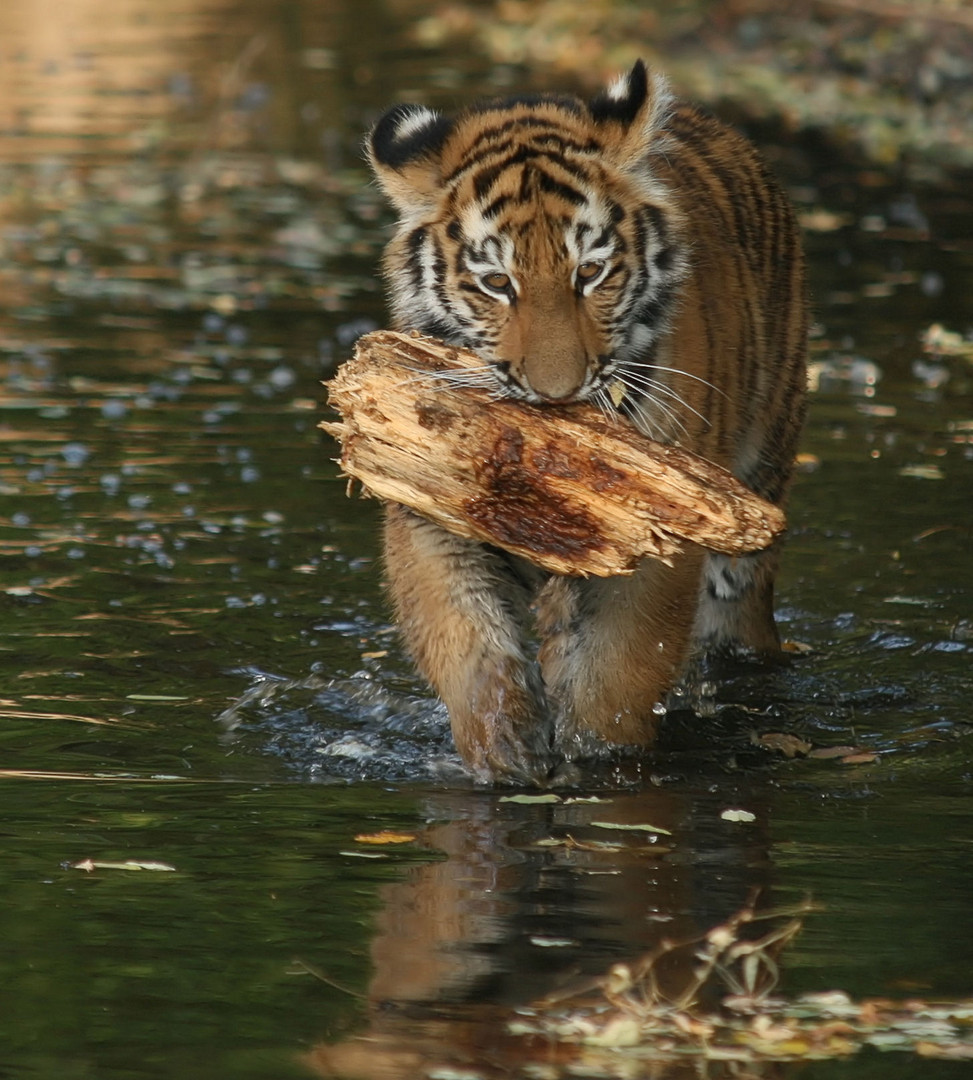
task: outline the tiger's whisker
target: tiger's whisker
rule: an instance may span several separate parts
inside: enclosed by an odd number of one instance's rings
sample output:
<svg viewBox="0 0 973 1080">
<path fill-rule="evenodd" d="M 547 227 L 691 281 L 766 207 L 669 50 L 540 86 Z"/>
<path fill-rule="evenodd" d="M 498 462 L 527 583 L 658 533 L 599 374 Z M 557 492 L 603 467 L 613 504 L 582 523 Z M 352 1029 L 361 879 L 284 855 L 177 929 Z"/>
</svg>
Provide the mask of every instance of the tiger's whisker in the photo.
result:
<svg viewBox="0 0 973 1080">
<path fill-rule="evenodd" d="M 416 371 L 413 377 L 402 382 L 403 386 L 416 383 L 426 383 L 433 384 L 440 383 L 456 387 L 491 388 L 496 384 L 496 372 L 490 364 L 481 367 L 461 368 L 437 371 L 425 371 L 418 369 L 410 369 Z"/>
<path fill-rule="evenodd" d="M 610 392 L 606 386 L 600 386 L 591 394 L 591 399 L 600 411 L 610 423 L 617 423 L 618 411 L 612 398 Z"/>
<path fill-rule="evenodd" d="M 706 418 L 694 409 L 682 396 L 665 383 L 643 376 L 636 376 L 628 372 L 625 377 L 620 377 L 620 381 L 631 390 L 659 393 L 671 399 L 688 410 L 693 412 L 702 419 Z"/>
<path fill-rule="evenodd" d="M 641 368 L 672 373 L 701 383 L 728 400 L 729 396 L 719 387 L 707 380 L 678 368 L 664 366 L 637 361 L 621 361 L 619 367 L 622 373 L 632 368 Z"/>
<path fill-rule="evenodd" d="M 654 406 L 666 419 L 671 430 L 684 436 L 688 436 L 688 431 L 685 425 L 674 410 L 663 402 L 655 398 L 648 398 L 637 401 L 627 401 L 628 407 L 635 416 L 641 420 L 644 429 L 654 438 L 661 437 L 655 433 L 661 430 L 654 417 L 650 415 L 649 407 Z M 647 430 L 651 428 L 651 433 Z"/>
<path fill-rule="evenodd" d="M 632 389 L 646 391 L 649 398 L 654 399 L 658 393 L 671 399 L 683 408 L 694 415 L 708 427 L 712 425 L 707 417 L 691 406 L 677 393 L 665 384 L 642 375 L 637 376 L 631 373 L 625 373 L 630 377 L 630 381 L 624 375 L 619 377 L 621 382 Z"/>
</svg>

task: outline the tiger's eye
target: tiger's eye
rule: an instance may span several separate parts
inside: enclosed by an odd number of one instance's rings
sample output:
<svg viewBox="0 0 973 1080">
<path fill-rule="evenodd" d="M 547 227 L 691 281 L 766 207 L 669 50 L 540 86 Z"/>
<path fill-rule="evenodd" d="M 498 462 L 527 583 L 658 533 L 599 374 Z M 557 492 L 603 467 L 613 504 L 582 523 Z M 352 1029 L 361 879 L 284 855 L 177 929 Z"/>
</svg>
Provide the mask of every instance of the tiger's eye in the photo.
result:
<svg viewBox="0 0 973 1080">
<path fill-rule="evenodd" d="M 589 261 L 580 264 L 576 270 L 576 279 L 578 283 L 583 284 L 589 283 L 599 277 L 605 265 L 601 262 L 593 261 Z"/>
<path fill-rule="evenodd" d="M 492 292 L 505 293 L 510 289 L 511 281 L 509 275 L 501 272 L 491 272 L 481 276 L 480 283 Z"/>
</svg>

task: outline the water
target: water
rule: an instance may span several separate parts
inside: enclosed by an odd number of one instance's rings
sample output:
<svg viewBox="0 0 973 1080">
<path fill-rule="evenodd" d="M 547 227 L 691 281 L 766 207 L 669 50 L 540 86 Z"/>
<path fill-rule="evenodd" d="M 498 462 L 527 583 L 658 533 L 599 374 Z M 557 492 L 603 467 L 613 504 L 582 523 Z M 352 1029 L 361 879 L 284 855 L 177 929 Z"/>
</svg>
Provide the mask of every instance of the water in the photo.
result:
<svg viewBox="0 0 973 1080">
<path fill-rule="evenodd" d="M 0 376 L 2 380 L 0 710 L 3 911 L 0 915 L 0 1075 L 298 1077 L 342 1066 L 354 1076 L 421 1076 L 418 1065 L 517 1069 L 494 1005 L 514 1006 L 652 945 L 727 917 L 756 885 L 777 903 L 812 895 L 822 906 L 785 958 L 783 989 L 929 997 L 970 994 L 970 666 L 973 647 L 973 370 L 964 359 L 925 355 L 917 338 L 931 323 L 966 331 L 973 278 L 973 212 L 967 186 L 846 166 L 814 148 L 767 146 L 808 219 L 818 375 L 779 588 L 782 632 L 809 649 L 780 671 L 724 671 L 709 700 L 710 719 L 674 712 L 660 750 L 640 767 L 592 779 L 608 805 L 516 805 L 470 789 L 449 741 L 445 718 L 403 659 L 381 593 L 375 504 L 349 498 L 317 428 L 324 380 L 359 333 L 384 321 L 374 269 L 386 217 L 359 164 L 357 139 L 380 107 L 410 93 L 448 103 L 499 81 L 472 54 L 425 52 L 406 35 L 407 13 L 332 4 L 81 2 L 57 9 L 9 0 L 0 12 Z M 655 824 L 674 836 L 607 854 L 538 845 L 548 838 L 594 838 L 594 817 Z M 778 733 L 879 755 L 876 761 L 786 758 L 754 740 Z M 809 1067 L 813 1077 L 920 1075 L 915 1058 L 888 1055 Z M 350 1063 L 360 1033 L 373 1035 L 364 1072 Z M 369 844 L 381 829 L 415 837 L 399 845 Z M 721 811 L 741 807 L 756 815 L 750 825 L 723 821 Z M 171 870 L 86 866 L 86 862 L 166 864 Z M 953 1075 L 948 1066 L 922 1062 L 921 1076 Z"/>
</svg>

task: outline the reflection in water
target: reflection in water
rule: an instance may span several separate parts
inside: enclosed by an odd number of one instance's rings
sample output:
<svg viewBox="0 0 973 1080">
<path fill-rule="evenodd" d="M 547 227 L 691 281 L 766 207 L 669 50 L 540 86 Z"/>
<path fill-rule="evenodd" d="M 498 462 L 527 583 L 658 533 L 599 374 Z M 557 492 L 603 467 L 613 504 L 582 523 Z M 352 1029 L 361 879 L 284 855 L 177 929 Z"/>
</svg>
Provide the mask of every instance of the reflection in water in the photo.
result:
<svg viewBox="0 0 973 1080">
<path fill-rule="evenodd" d="M 566 1065 L 574 1052 L 511 1036 L 506 1025 L 516 1007 L 587 984 L 617 962 L 629 962 L 667 940 L 688 940 L 739 910 L 753 889 L 767 886 L 769 873 L 764 816 L 756 797 L 757 820 L 742 827 L 719 819 L 732 792 L 692 794 L 652 790 L 542 806 L 499 802 L 495 796 L 434 795 L 427 800 L 426 815 L 435 822 L 421 839 L 446 858 L 414 868 L 400 882 L 384 887 L 371 948 L 373 974 L 368 991 L 369 1026 L 362 1034 L 334 1046 L 318 1046 L 307 1060 L 320 1075 L 397 1080 L 473 1068 L 477 1077 L 502 1077 L 530 1062 Z M 675 952 L 658 971 L 662 993 L 671 1000 L 684 991 L 697 965 L 691 949 Z M 699 1075 L 693 1064 L 638 1074 L 673 1078 Z M 660 832 L 606 829 L 603 824 L 655 826 Z"/>
<path fill-rule="evenodd" d="M 162 8 L 148 0 L 45 0 L 39 3 L 9 2 L 0 7 L 0 35 L 5 51 L 0 77 L 0 161 L 53 153 L 87 157 L 155 151 L 237 149 L 247 145 L 291 153 L 324 114 L 335 124 L 333 51 L 313 47 L 323 39 L 331 43 L 340 28 L 341 3 L 296 1 L 261 7 L 238 0 L 173 0 Z M 300 92 L 316 105 L 303 113 L 293 96 Z"/>
<path fill-rule="evenodd" d="M 9 160 L 21 145 L 32 157 L 40 152 L 135 151 L 153 123 L 167 122 L 182 97 L 192 94 L 193 76 L 185 67 L 188 46 L 197 43 L 201 32 L 212 31 L 225 19 L 225 8 L 179 0 L 168 6 L 171 15 L 161 33 L 152 5 L 140 0 L 71 0 L 47 3 L 6 3 L 0 10 L 0 33 L 8 54 L 0 70 L 0 123 L 4 132 L 3 157 Z"/>
<path fill-rule="evenodd" d="M 298 0 L 281 4 L 180 0 L 163 8 L 146 0 L 75 0 L 55 5 L 18 0 L 0 5 L 0 398 L 5 411 L 0 462 L 0 552 L 9 557 L 7 638 L 19 669 L 6 688 L 15 713 L 96 711 L 115 718 L 152 709 L 131 696 L 181 698 L 206 726 L 227 701 L 228 669 L 267 659 L 268 615 L 291 624 L 279 637 L 306 654 L 293 671 L 323 659 L 331 672 L 355 668 L 362 641 L 381 630 L 375 584 L 348 565 L 368 566 L 374 541 L 370 523 L 348 502 L 315 430 L 321 379 L 360 331 L 373 325 L 378 292 L 371 282 L 375 197 L 342 167 L 356 158 L 361 118 L 349 116 L 336 65 L 360 46 L 336 48 L 351 26 L 347 5 Z M 346 591 L 361 623 L 356 636 L 313 629 L 331 592 L 347 623 Z M 348 318 L 349 297 L 363 297 Z"/>
</svg>

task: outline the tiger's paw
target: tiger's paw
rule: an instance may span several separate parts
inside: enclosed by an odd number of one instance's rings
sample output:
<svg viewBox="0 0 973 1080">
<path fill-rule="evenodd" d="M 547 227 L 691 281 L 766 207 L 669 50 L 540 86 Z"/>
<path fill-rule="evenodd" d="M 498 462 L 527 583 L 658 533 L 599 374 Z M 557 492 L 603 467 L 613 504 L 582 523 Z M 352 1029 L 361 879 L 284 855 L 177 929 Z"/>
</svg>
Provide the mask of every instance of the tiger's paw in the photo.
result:
<svg viewBox="0 0 973 1080">
<path fill-rule="evenodd" d="M 548 788 L 559 769 L 564 763 L 562 757 L 553 751 L 543 732 L 532 731 L 525 740 L 509 724 L 497 724 L 494 717 L 483 742 L 471 753 L 467 751 L 463 754 L 477 784 L 483 786 L 507 786 Z"/>
</svg>

